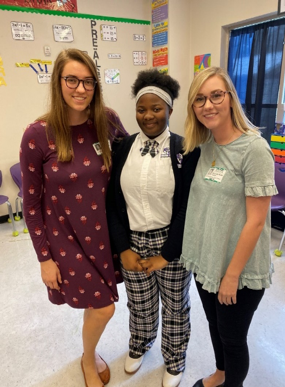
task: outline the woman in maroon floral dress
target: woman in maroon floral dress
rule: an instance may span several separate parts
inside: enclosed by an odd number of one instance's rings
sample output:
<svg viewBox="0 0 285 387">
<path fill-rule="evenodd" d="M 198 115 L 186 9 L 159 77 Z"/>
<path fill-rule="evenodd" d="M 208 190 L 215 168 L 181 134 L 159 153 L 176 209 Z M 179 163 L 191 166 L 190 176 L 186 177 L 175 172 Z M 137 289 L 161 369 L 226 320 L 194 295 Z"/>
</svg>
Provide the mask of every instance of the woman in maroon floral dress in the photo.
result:
<svg viewBox="0 0 285 387">
<path fill-rule="evenodd" d="M 84 354 L 81 364 L 86 386 L 91 387 L 101 387 L 110 380 L 110 372 L 108 366 L 96 352 L 96 346 L 104 329 L 114 312 L 114 302 L 118 300 L 115 271 L 114 271 L 105 211 L 105 197 L 111 169 L 111 153 L 110 149 L 113 139 L 127 135 L 118 116 L 104 105 L 95 64 L 89 56 L 80 50 L 70 49 L 61 52 L 55 62 L 51 82 L 51 106 L 49 112 L 27 127 L 21 142 L 20 158 L 23 180 L 24 204 L 24 213 L 31 237 L 41 268 L 42 281 L 47 285 L 49 300 L 55 304 L 68 303 L 71 307 L 84 309 L 84 320 L 82 333 Z"/>
</svg>

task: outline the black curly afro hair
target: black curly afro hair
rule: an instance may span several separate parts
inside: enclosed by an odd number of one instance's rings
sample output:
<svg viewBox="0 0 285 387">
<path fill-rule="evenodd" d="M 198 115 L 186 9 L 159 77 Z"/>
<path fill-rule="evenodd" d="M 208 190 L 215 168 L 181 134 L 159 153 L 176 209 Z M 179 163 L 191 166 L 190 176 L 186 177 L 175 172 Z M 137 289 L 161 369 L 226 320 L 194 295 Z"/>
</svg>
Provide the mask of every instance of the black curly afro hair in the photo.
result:
<svg viewBox="0 0 285 387">
<path fill-rule="evenodd" d="M 169 94 L 172 99 L 172 101 L 178 97 L 179 93 L 180 86 L 178 82 L 170 76 L 159 72 L 157 69 L 148 69 L 150 70 L 139 71 L 137 78 L 132 86 L 132 94 L 134 98 L 142 88 L 149 86 L 155 86 L 163 90 Z"/>
</svg>

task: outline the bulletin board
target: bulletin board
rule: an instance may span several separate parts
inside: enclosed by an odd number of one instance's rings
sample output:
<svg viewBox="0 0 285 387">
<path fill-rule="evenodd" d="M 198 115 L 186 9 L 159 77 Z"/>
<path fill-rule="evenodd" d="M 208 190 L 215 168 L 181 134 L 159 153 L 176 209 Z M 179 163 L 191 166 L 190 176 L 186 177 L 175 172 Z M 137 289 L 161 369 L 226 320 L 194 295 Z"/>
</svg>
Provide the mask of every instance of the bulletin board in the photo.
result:
<svg viewBox="0 0 285 387">
<path fill-rule="evenodd" d="M 131 96 L 131 86 L 136 78 L 138 71 L 151 67 L 151 34 L 150 21 L 142 20 L 106 17 L 98 15 L 91 15 L 38 10 L 26 8 L 11 7 L 0 5 L 0 150 L 0 168 L 3 174 L 3 178 L 8 175 L 10 166 L 18 161 L 19 146 L 25 127 L 46 111 L 47 107 L 49 91 L 49 78 L 53 68 L 53 64 L 59 52 L 66 48 L 78 48 L 89 53 L 96 64 L 100 74 L 101 84 L 106 105 L 112 107 L 119 115 L 129 134 L 139 130 L 135 118 L 135 104 Z M 12 192 L 4 194 L 11 196 L 16 195 L 16 189 Z M 0 216 L 3 211 L 0 207 Z"/>
</svg>

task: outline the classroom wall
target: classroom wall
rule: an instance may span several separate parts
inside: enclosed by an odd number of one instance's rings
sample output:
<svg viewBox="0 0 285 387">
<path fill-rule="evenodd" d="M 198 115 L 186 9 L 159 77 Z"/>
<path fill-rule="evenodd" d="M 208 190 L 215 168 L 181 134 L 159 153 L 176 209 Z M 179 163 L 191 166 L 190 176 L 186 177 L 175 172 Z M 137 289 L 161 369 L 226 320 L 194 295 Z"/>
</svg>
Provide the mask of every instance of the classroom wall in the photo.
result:
<svg viewBox="0 0 285 387">
<path fill-rule="evenodd" d="M 133 50 L 146 50 L 147 44 L 148 62 L 146 66 L 134 66 L 130 60 L 126 69 L 120 68 L 126 63 L 124 62 L 120 65 L 120 61 L 113 60 L 114 66 L 116 67 L 115 62 L 119 66 L 121 72 L 125 70 L 125 77 L 121 77 L 121 84 L 117 87 L 107 85 L 102 81 L 103 94 L 106 105 L 111 107 L 118 112 L 123 124 L 129 133 L 134 133 L 138 131 L 138 127 L 135 118 L 135 103 L 131 96 L 131 86 L 135 79 L 138 72 L 145 69 L 152 67 L 151 46 L 151 26 L 147 26 L 131 24 L 133 25 L 126 25 L 128 34 L 131 31 L 137 34 L 145 34 L 148 32 L 146 43 L 140 42 L 133 43 Z M 146 20 L 151 21 L 151 0 L 141 0 L 137 1 L 129 0 L 77 0 L 78 9 L 78 13 L 99 15 L 130 19 Z M 128 40 L 124 40 L 125 49 L 128 50 L 130 49 Z M 105 58 L 100 58 L 99 62 L 103 62 Z M 113 52 L 117 50 L 109 48 L 107 48 Z M 105 24 L 112 24 L 110 21 Z M 126 38 L 126 36 L 120 38 Z"/>
<path fill-rule="evenodd" d="M 78 11 L 79 13 L 92 14 L 125 18 L 140 19 L 147 20 L 151 20 L 151 0 L 87 0 L 77 0 Z"/>
<path fill-rule="evenodd" d="M 181 87 L 179 99 L 174 102 L 174 110 L 170 122 L 170 129 L 182 135 L 183 135 L 187 108 L 187 99 L 189 87 L 194 75 L 194 56 L 209 53 L 211 54 L 212 65 L 227 67 L 227 55 L 229 31 L 234 26 L 243 25 L 263 20 L 272 17 L 276 17 L 278 6 L 278 0 L 205 0 L 200 1 L 188 0 L 169 0 L 169 74 L 179 81 Z"/>
<path fill-rule="evenodd" d="M 191 66 L 193 66 L 194 56 L 209 53 L 212 55 L 212 65 L 227 67 L 227 53 L 226 34 L 230 26 L 235 26 L 248 24 L 260 21 L 266 18 L 276 17 L 278 8 L 278 0 L 220 0 L 212 1 L 214 0 L 190 1 L 190 7 L 189 24 L 191 25 L 189 53 Z M 193 80 L 193 73 L 191 78 Z"/>
<path fill-rule="evenodd" d="M 178 134 L 183 135 L 184 133 L 184 125 L 186 116 L 187 100 L 188 91 L 190 83 L 192 68 L 189 55 L 189 47 L 191 47 L 191 43 L 190 39 L 191 35 L 191 25 L 189 22 L 189 17 L 191 10 L 191 0 L 169 0 L 169 74 L 179 82 L 181 88 L 180 89 L 179 98 L 174 103 L 174 108 L 170 122 L 170 129 Z"/>
</svg>

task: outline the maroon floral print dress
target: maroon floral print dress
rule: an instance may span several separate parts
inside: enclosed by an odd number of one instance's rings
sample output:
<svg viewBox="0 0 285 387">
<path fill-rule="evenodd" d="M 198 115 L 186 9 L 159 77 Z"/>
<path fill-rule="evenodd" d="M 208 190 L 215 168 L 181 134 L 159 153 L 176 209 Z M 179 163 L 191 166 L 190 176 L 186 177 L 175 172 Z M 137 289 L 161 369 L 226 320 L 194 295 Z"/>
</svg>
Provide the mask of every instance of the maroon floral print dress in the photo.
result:
<svg viewBox="0 0 285 387">
<path fill-rule="evenodd" d="M 26 221 L 34 247 L 40 262 L 48 260 L 52 258 L 59 268 L 62 279 L 60 286 L 60 291 L 48 288 L 49 300 L 56 305 L 66 303 L 75 308 L 102 308 L 118 300 L 118 294 L 107 225 L 105 205 L 105 197 L 110 175 L 107 171 L 102 158 L 98 151 L 98 139 L 93 123 L 89 120 L 84 124 L 71 127 L 74 157 L 71 162 L 58 162 L 55 143 L 52 139 L 47 139 L 45 122 L 36 122 L 28 126 L 22 138 L 20 153 L 20 158 L 23 181 L 24 212 Z M 113 120 L 124 130 L 118 117 L 113 116 Z M 112 126 L 111 131 L 114 135 L 118 135 L 118 130 Z"/>
</svg>

